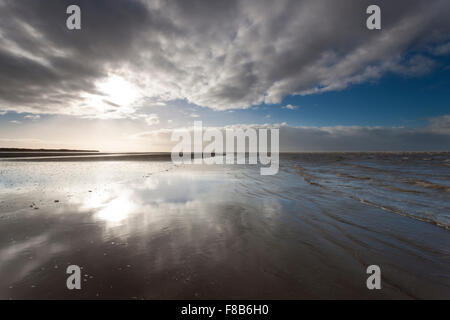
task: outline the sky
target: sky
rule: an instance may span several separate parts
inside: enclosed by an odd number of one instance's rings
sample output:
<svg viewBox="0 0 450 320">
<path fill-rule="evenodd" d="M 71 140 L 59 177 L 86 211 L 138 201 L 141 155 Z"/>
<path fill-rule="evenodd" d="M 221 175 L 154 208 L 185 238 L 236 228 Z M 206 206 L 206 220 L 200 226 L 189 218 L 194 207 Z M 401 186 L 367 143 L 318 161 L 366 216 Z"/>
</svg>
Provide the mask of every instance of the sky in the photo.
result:
<svg viewBox="0 0 450 320">
<path fill-rule="evenodd" d="M 380 1 L 350 0 L 282 0 L 276 1 L 254 0 L 173 0 L 167 1 L 133 0 L 128 1 L 0 0 L 0 147 L 94 149 L 104 151 L 171 151 L 170 135 L 173 130 L 192 126 L 194 121 L 203 121 L 204 127 L 230 128 L 237 127 L 280 128 L 280 151 L 450 151 L 450 2 L 446 0 L 423 1 L 419 0 Z M 68 30 L 66 8 L 73 3 L 81 7 L 81 30 Z M 381 30 L 368 30 L 366 7 L 376 3 L 381 9 Z"/>
</svg>

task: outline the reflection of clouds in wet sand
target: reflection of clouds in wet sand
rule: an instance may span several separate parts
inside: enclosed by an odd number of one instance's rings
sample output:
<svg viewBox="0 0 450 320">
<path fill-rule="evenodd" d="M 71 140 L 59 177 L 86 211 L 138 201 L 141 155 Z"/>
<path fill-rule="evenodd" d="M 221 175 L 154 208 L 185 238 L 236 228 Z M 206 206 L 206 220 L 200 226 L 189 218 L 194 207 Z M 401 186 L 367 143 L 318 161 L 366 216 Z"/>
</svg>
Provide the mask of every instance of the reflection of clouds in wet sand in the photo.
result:
<svg viewBox="0 0 450 320">
<path fill-rule="evenodd" d="M 446 230 L 379 210 L 307 183 L 292 170 L 283 168 L 277 176 L 261 177 L 257 168 L 236 167 L 221 169 L 195 167 L 166 169 L 160 163 L 155 166 L 142 162 L 137 165 L 130 163 L 128 172 L 124 172 L 120 163 L 77 165 L 56 163 L 56 169 L 41 168 L 35 175 L 50 173 L 45 184 L 39 186 L 40 192 L 29 192 L 27 188 L 16 190 L 25 180 L 1 191 L 8 195 L 0 205 L 0 297 L 81 298 L 252 298 L 371 297 L 365 286 L 365 265 L 374 261 L 383 265 L 384 289 L 380 296 L 393 298 L 446 296 L 448 289 L 445 281 L 438 282 L 445 274 Z M 65 287 L 65 268 L 70 264 L 83 265 L 83 291 L 70 293 Z M 39 211 L 28 207 L 31 201 L 38 201 Z M 406 267 L 414 282 L 399 272 Z M 6 178 L 14 181 L 10 171 Z M 419 230 L 423 237 L 415 237 Z"/>
<path fill-rule="evenodd" d="M 109 226 L 116 226 L 124 224 L 133 216 L 138 216 L 145 221 L 149 216 L 178 211 L 188 208 L 195 209 L 195 206 L 209 199 L 216 201 L 218 193 L 217 188 L 223 188 L 224 183 L 214 176 L 199 176 L 198 174 L 180 173 L 165 173 L 167 174 L 156 176 L 156 175 L 146 179 L 142 182 L 118 183 L 109 184 L 107 188 L 86 194 L 79 192 L 70 197 L 69 201 L 79 212 L 89 211 L 93 211 L 97 212 L 93 215 L 94 220 L 98 220 L 107 222 Z"/>
<path fill-rule="evenodd" d="M 16 281 L 21 281 L 28 276 L 48 263 L 52 256 L 59 254 L 68 249 L 64 244 L 56 242 L 52 242 L 48 232 L 43 234 L 22 240 L 12 240 L 10 245 L 0 250 L 0 275 L 2 275 L 2 286 L 0 286 L 0 297 L 4 298 L 7 292 L 7 289 L 13 289 Z M 35 284 L 31 284 L 31 288 L 35 288 Z"/>
<path fill-rule="evenodd" d="M 167 289 L 167 296 L 182 295 L 188 290 L 194 297 L 196 288 L 189 285 L 196 280 L 206 283 L 214 278 L 213 274 L 220 264 L 220 269 L 239 272 L 232 267 L 226 267 L 235 257 L 233 252 L 246 252 L 246 243 L 240 240 L 248 227 L 243 208 L 233 205 L 226 193 L 233 192 L 228 182 L 216 173 L 203 174 L 196 172 L 175 172 L 152 176 L 141 183 L 135 182 L 109 184 L 107 188 L 92 192 L 74 192 L 72 197 L 60 207 L 42 206 L 40 213 L 32 218 L 25 213 L 20 219 L 34 225 L 36 237 L 4 252 L 6 256 L 16 255 L 16 251 L 43 251 L 46 259 L 24 263 L 21 272 L 16 272 L 8 283 L 14 287 L 16 297 L 32 295 L 49 285 L 47 281 L 63 281 L 68 262 L 82 265 L 94 275 L 101 295 L 105 295 L 102 285 L 115 279 L 114 283 L 126 291 L 130 289 L 141 295 L 159 297 Z M 144 276 L 152 279 L 152 286 L 145 286 Z M 28 234 L 28 227 L 21 222 L 22 234 Z M 165 283 L 155 284 L 166 274 L 169 278 Z M 38 277 L 40 285 L 35 282 L 38 274 L 45 275 L 44 280 Z M 63 287 L 58 290 L 58 295 L 67 295 Z M 272 211 L 270 205 L 261 210 L 268 213 Z M 26 291 L 31 284 L 35 292 Z M 10 265 L 21 264 L 16 259 Z M 55 265 L 59 265 L 61 269 L 51 269 Z M 2 292 L 2 297 L 9 293 Z"/>
<path fill-rule="evenodd" d="M 111 201 L 102 209 L 95 215 L 95 217 L 105 221 L 108 223 L 117 223 L 127 218 L 129 214 L 133 212 L 135 206 L 133 202 L 132 202 L 126 197 L 122 196 Z"/>
</svg>

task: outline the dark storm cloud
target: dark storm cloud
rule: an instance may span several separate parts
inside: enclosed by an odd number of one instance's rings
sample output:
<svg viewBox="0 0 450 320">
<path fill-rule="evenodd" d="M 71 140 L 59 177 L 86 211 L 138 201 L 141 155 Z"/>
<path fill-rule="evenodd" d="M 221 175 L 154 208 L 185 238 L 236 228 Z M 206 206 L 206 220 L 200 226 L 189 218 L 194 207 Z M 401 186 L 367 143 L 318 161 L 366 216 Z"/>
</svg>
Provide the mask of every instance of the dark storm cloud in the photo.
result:
<svg viewBox="0 0 450 320">
<path fill-rule="evenodd" d="M 21 111 L 39 111 L 51 113 L 64 113 L 83 114 L 83 110 L 70 110 L 70 102 L 82 103 L 81 93 L 96 93 L 95 81 L 108 75 L 108 68 L 115 68 L 128 61 L 133 61 L 134 52 L 138 49 L 136 43 L 137 39 L 146 32 L 146 26 L 151 26 L 150 11 L 139 1 L 76 1 L 82 8 L 82 16 L 83 30 L 76 32 L 66 29 L 66 8 L 75 1 L 13 1 L 2 0 L 0 25 L 2 48 L 0 52 L 0 98 L 6 102 L 10 102 Z"/>
<path fill-rule="evenodd" d="M 435 66 L 432 54 L 443 54 L 450 32 L 450 2 L 446 0 L 426 1 L 375 1 L 382 9 L 382 31 L 370 31 L 365 28 L 366 7 L 374 1 L 347 0 L 339 1 L 328 0 L 232 1 L 179 0 L 175 1 L 128 1 L 0 0 L 0 109 L 41 113 L 58 113 L 91 116 L 112 110 L 99 110 L 86 98 L 86 94 L 97 95 L 111 107 L 116 109 L 121 103 L 114 101 L 98 88 L 98 81 L 115 74 L 136 86 L 143 97 L 157 100 L 186 99 L 191 103 L 216 109 L 243 108 L 262 102 L 277 103 L 287 94 L 307 94 L 345 88 L 349 85 L 375 79 L 388 71 L 412 76 L 424 74 Z M 66 7 L 71 4 L 80 5 L 82 12 L 82 28 L 79 32 L 66 29 Z M 134 112 L 139 106 L 120 111 L 119 116 Z M 420 53 L 427 47 L 430 56 Z"/>
</svg>

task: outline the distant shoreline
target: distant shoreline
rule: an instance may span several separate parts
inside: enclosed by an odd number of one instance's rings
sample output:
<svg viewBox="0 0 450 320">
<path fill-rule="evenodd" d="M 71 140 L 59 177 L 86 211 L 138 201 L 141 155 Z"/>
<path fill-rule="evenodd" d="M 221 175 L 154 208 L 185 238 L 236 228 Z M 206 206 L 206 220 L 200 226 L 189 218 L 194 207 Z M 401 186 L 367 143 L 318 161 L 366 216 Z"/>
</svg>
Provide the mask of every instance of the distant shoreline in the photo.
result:
<svg viewBox="0 0 450 320">
<path fill-rule="evenodd" d="M 86 150 L 66 149 L 38 149 L 18 148 L 0 148 L 0 152 L 91 152 L 89 153 L 100 152 L 97 150 Z"/>
<path fill-rule="evenodd" d="M 0 161 L 47 161 L 45 162 L 55 161 L 59 162 L 66 161 L 155 161 L 170 161 L 172 158 L 172 154 L 168 152 L 143 152 L 139 153 L 135 152 L 125 153 L 97 152 L 76 152 L 71 151 L 61 152 L 52 152 L 26 151 L 22 152 L 14 151 L 10 152 L 0 151 Z M 424 161 L 429 161 L 433 157 L 444 157 L 444 166 L 450 166 L 449 151 L 437 152 L 300 152 L 294 153 L 284 152 L 280 152 L 279 156 L 285 158 L 290 158 L 294 159 L 301 158 L 316 158 L 322 155 L 324 156 L 333 157 L 334 161 L 340 161 L 345 157 L 354 157 L 363 156 L 376 159 L 381 159 L 386 156 L 393 156 L 402 161 L 406 161 L 410 159 L 420 158 Z M 212 157 L 219 156 L 226 156 L 223 154 L 214 154 L 213 152 Z M 192 159 L 195 154 L 191 153 L 190 155 Z M 248 152 L 245 156 L 248 157 Z"/>
</svg>

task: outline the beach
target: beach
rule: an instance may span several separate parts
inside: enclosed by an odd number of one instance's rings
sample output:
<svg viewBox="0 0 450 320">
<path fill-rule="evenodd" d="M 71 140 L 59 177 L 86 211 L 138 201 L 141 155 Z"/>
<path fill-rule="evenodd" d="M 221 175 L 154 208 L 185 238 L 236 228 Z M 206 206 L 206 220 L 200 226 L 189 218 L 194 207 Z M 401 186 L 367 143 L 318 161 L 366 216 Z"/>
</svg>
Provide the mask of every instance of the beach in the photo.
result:
<svg viewBox="0 0 450 320">
<path fill-rule="evenodd" d="M 0 299 L 349 299 L 450 299 L 450 153 L 301 153 L 280 155 L 279 174 L 261 177 L 258 165 L 174 165 L 167 154 L 47 155 L 43 153 L 0 157 Z M 68 290 L 66 269 L 70 264 L 82 267 L 82 290 Z M 377 265 L 381 268 L 382 290 L 369 290 L 366 285 L 368 265 Z"/>
</svg>

